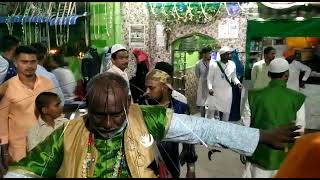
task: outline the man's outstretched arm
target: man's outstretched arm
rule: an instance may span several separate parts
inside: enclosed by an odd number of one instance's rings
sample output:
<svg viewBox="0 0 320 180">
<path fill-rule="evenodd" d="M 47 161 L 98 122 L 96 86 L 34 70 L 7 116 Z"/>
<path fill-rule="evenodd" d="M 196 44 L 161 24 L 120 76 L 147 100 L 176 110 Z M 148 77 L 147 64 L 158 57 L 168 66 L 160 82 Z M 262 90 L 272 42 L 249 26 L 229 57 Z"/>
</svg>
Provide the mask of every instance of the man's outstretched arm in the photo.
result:
<svg viewBox="0 0 320 180">
<path fill-rule="evenodd" d="M 140 106 L 144 116 L 144 120 L 149 131 L 151 133 L 155 140 L 178 142 L 190 144 L 197 144 L 201 143 L 210 146 L 220 146 L 229 148 L 237 152 L 248 156 L 252 155 L 259 143 L 265 144 L 275 149 L 280 149 L 284 148 L 286 144 L 294 142 L 296 136 L 300 136 L 300 132 L 293 132 L 300 128 L 297 127 L 293 124 L 287 125 L 271 130 L 262 130 L 256 129 L 221 121 L 199 117 L 173 113 L 171 109 L 167 109 L 161 106 Z"/>
<path fill-rule="evenodd" d="M 262 143 L 276 149 L 282 149 L 286 143 L 294 142 L 296 136 L 301 134 L 298 132 L 293 132 L 299 128 L 292 124 L 284 126 L 271 130 L 261 130 L 238 125 L 232 123 L 198 117 L 179 114 L 174 113 L 171 120 L 168 130 L 163 140 L 168 141 L 181 142 L 193 144 L 201 143 L 210 146 L 220 146 L 229 148 L 237 152 L 248 156 L 252 155 L 256 148 L 258 143 Z"/>
</svg>

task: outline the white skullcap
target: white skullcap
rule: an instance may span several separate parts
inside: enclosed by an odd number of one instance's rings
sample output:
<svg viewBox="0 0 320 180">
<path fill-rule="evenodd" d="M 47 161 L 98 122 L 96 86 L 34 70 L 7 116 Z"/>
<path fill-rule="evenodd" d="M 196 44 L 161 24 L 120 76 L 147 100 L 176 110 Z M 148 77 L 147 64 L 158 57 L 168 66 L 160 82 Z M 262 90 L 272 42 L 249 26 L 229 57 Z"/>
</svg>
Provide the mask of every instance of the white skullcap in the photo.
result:
<svg viewBox="0 0 320 180">
<path fill-rule="evenodd" d="M 276 73 L 282 73 L 288 70 L 289 70 L 289 65 L 288 61 L 282 58 L 276 58 L 270 62 L 269 68 L 269 72 Z"/>
<path fill-rule="evenodd" d="M 127 50 L 123 45 L 119 44 L 116 44 L 112 46 L 111 50 L 111 54 L 112 54 L 120 50 Z"/>
<path fill-rule="evenodd" d="M 232 48 L 231 48 L 228 46 L 223 46 L 219 51 L 220 56 L 221 55 L 228 52 L 232 52 Z"/>
</svg>

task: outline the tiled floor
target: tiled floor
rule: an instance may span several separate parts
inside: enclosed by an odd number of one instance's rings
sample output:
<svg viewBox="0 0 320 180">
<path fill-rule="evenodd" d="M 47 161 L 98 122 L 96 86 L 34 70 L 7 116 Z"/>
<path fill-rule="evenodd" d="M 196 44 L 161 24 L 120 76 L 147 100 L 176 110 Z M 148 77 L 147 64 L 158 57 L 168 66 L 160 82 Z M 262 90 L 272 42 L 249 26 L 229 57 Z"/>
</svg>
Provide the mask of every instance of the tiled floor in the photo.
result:
<svg viewBox="0 0 320 180">
<path fill-rule="evenodd" d="M 205 146 L 201 145 L 196 145 L 196 151 L 198 155 L 198 159 L 196 163 L 196 177 L 201 178 L 228 178 L 226 177 L 235 178 L 241 178 L 244 170 L 244 166 L 241 162 L 240 159 L 240 155 L 230 150 L 224 149 L 220 149 L 221 153 L 217 152 L 212 155 L 212 160 L 211 162 L 208 158 L 208 150 Z M 181 168 L 181 173 L 180 177 L 185 177 L 186 173 L 186 164 L 185 166 Z M 199 113 L 197 113 L 196 116 L 199 116 Z"/>
<path fill-rule="evenodd" d="M 212 158 L 212 161 L 209 160 L 207 154 L 208 154 L 208 150 L 204 146 L 198 145 L 196 147 L 196 151 L 198 155 L 198 160 L 196 163 L 196 177 L 201 178 L 228 178 L 226 177 L 235 178 L 241 178 L 244 169 L 244 165 L 241 163 L 240 159 L 240 155 L 229 150 L 224 150 L 223 149 L 221 153 L 218 152 L 213 154 L 211 158 Z M 186 173 L 186 167 L 185 165 L 182 169 L 180 178 L 181 177 L 185 177 Z"/>
</svg>

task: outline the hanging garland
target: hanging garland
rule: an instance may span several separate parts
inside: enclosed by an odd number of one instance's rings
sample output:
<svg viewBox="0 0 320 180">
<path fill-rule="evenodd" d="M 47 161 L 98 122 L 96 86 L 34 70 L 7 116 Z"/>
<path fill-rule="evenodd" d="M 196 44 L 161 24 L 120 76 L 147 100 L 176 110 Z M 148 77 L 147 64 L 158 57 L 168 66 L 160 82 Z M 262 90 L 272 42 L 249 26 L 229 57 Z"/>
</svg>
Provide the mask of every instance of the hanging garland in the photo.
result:
<svg viewBox="0 0 320 180">
<path fill-rule="evenodd" d="M 204 24 L 209 22 L 214 21 L 217 16 L 221 11 L 224 7 L 229 16 L 236 16 L 242 13 L 246 14 L 246 10 L 242 8 L 239 2 L 227 2 L 229 3 L 223 2 L 168 2 L 160 3 L 148 2 L 147 5 L 151 14 L 156 18 L 160 18 L 164 23 L 166 32 L 170 34 L 172 26 L 179 24 L 189 24 L 193 25 L 198 24 Z"/>
<path fill-rule="evenodd" d="M 215 18 L 219 11 L 222 5 L 218 2 L 175 2 L 171 3 L 147 3 L 151 13 L 154 17 L 159 18 L 163 20 L 166 27 L 166 31 L 171 31 L 170 26 L 177 24 L 195 24 L 206 23 L 210 21 Z"/>
<path fill-rule="evenodd" d="M 166 34 L 166 49 L 168 50 L 169 46 L 169 42 L 171 32 L 173 27 L 180 24 L 196 25 L 197 24 L 205 24 L 216 20 L 217 14 L 218 16 L 223 8 L 227 12 L 228 16 L 237 16 L 241 13 L 248 17 L 249 8 L 242 8 L 239 2 L 178 2 L 147 2 L 147 6 L 152 18 L 158 19 L 162 21 L 164 26 L 164 30 Z"/>
</svg>

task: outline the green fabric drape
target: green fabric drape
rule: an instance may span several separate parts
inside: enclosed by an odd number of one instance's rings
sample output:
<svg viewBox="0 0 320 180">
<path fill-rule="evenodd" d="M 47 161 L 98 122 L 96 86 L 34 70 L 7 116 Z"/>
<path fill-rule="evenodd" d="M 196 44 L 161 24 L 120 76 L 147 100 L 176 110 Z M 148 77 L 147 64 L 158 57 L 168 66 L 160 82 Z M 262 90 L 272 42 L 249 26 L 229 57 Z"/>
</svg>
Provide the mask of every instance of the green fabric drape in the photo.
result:
<svg viewBox="0 0 320 180">
<path fill-rule="evenodd" d="M 320 18 L 311 18 L 303 21 L 287 20 L 268 20 L 264 21 L 252 20 L 248 20 L 247 27 L 246 51 L 245 77 L 247 80 L 250 75 L 249 63 L 250 51 L 250 44 L 251 40 L 255 38 L 272 37 L 320 37 Z"/>
<path fill-rule="evenodd" d="M 110 46 L 114 44 L 121 43 L 123 42 L 122 35 L 122 27 L 121 6 L 121 2 L 91 2 L 90 5 L 90 12 L 92 13 L 90 23 L 90 30 L 91 44 L 96 46 L 99 52 L 102 48 L 106 46 Z M 109 36 L 106 34 L 109 33 Z M 98 30 L 99 28 L 99 32 L 98 34 Z"/>
<path fill-rule="evenodd" d="M 27 156 L 20 161 L 11 164 L 10 169 L 20 169 L 34 173 L 39 176 L 46 177 L 56 177 L 57 173 L 66 161 L 65 157 L 70 155 L 72 153 L 79 153 L 79 151 L 66 151 L 65 153 L 65 148 L 72 144 L 72 149 L 75 150 L 78 146 L 80 151 L 86 151 L 87 144 L 83 145 L 77 140 L 75 140 L 73 136 L 84 138 L 88 138 L 89 131 L 85 127 L 85 123 L 83 119 L 79 119 L 66 123 L 56 130 L 27 154 Z M 107 140 L 96 138 L 94 140 L 94 144 L 98 152 L 98 154 L 94 169 L 94 177 L 110 177 L 113 175 L 115 164 L 120 163 L 120 159 L 118 159 L 117 155 L 120 150 L 120 144 L 124 133 L 120 133 L 112 138 Z M 148 130 L 155 140 L 160 140 L 165 138 L 167 126 L 171 122 L 167 113 L 167 109 L 162 106 L 145 106 L 140 106 L 143 115 L 143 119 Z M 131 177 L 127 159 L 123 167 L 121 177 Z M 63 135 L 71 135 L 73 138 L 67 138 Z M 70 169 L 79 168 L 77 167 L 70 167 Z M 74 144 L 79 143 L 81 144 Z"/>
<path fill-rule="evenodd" d="M 68 63 L 68 66 L 69 68 L 73 73 L 75 77 L 76 82 L 77 81 L 82 79 L 81 68 L 81 61 L 77 58 L 79 57 L 75 57 L 74 56 L 70 57 L 65 57 L 65 59 Z"/>
</svg>

